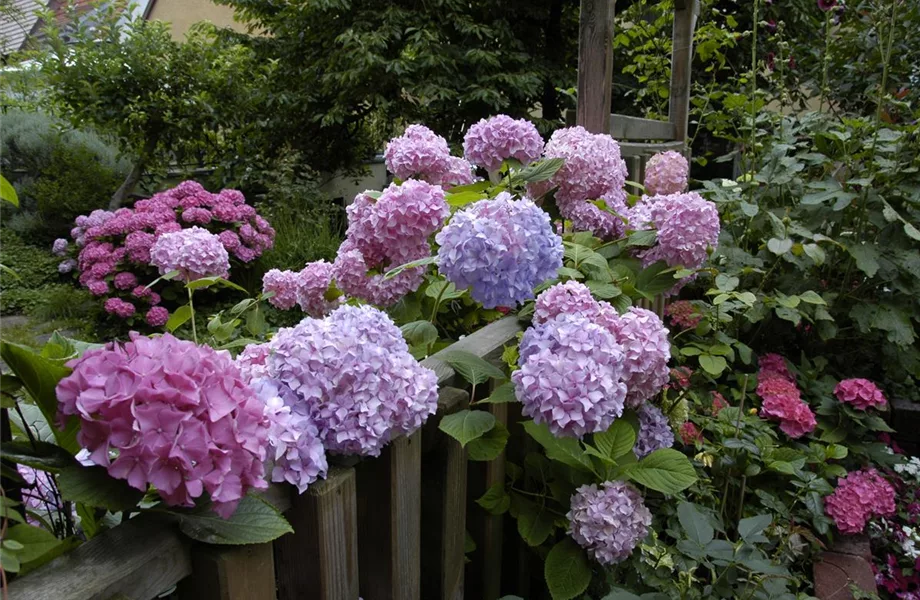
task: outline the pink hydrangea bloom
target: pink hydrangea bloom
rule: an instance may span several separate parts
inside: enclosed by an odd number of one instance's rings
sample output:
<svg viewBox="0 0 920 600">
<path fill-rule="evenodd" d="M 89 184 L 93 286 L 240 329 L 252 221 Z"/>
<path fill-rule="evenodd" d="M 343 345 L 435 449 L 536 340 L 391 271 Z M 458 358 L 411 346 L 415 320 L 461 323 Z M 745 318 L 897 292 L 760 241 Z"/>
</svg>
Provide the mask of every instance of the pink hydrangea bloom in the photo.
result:
<svg viewBox="0 0 920 600">
<path fill-rule="evenodd" d="M 533 186 L 532 192 L 536 198 L 557 185 L 556 199 L 559 204 L 575 201 L 595 200 L 624 189 L 627 172 L 625 162 L 621 157 L 618 143 L 607 134 L 592 134 L 580 126 L 558 129 L 546 144 L 544 158 L 562 158 L 566 163 L 547 181 Z"/>
<path fill-rule="evenodd" d="M 144 492 L 151 484 L 169 506 L 194 506 L 194 500 L 207 491 L 217 513 L 227 519 L 249 488 L 265 488 L 268 484 L 262 479 L 269 422 L 263 417 L 263 405 L 243 381 L 229 354 L 166 335 L 150 338 L 131 333 L 131 340 L 123 345 L 112 343 L 101 349 L 90 350 L 80 358 L 67 363 L 74 371 L 56 386 L 61 421 L 75 414 L 81 421 L 78 443 L 89 452 L 91 461 L 106 468 L 112 477 L 125 480 L 133 487 Z"/>
<path fill-rule="evenodd" d="M 654 227 L 657 231 L 657 239 L 655 245 L 650 248 L 639 251 L 636 256 L 647 266 L 658 261 L 663 261 L 669 266 L 680 266 L 690 269 L 701 268 L 708 261 L 708 249 L 717 246 L 721 228 L 718 212 L 714 203 L 706 200 L 694 192 L 685 194 L 645 197 L 631 210 L 629 222 L 630 228 L 638 230 Z"/>
<path fill-rule="evenodd" d="M 160 327 L 166 324 L 169 318 L 169 311 L 165 308 L 156 306 L 151 308 L 150 308 L 146 314 L 145 319 L 148 325 L 152 327 Z"/>
<path fill-rule="evenodd" d="M 218 237 L 206 230 L 198 227 L 192 227 L 178 232 L 165 234 L 158 239 L 151 250 L 151 264 L 159 269 L 161 275 L 174 270 L 178 270 L 183 281 L 192 281 L 206 277 L 216 276 L 226 278 L 229 274 L 229 256 Z"/>
<path fill-rule="evenodd" d="M 381 265 L 367 262 L 362 254 L 353 244 L 351 240 L 347 239 L 340 246 L 336 259 L 332 267 L 332 275 L 338 287 L 346 294 L 383 307 L 390 306 L 406 295 L 418 289 L 424 280 L 425 268 L 421 267 L 406 269 L 390 279 L 385 279 L 385 271 L 400 265 L 390 263 L 381 268 L 382 273 L 369 275 L 367 271 Z M 408 262 L 426 257 L 430 252 L 427 242 L 424 242 Z"/>
<path fill-rule="evenodd" d="M 227 251 L 233 251 L 239 248 L 242 242 L 236 232 L 228 230 L 226 230 L 217 235 L 218 237 Z"/>
<path fill-rule="evenodd" d="M 113 281 L 116 288 L 122 290 L 132 289 L 137 286 L 138 282 L 137 277 L 134 273 L 124 271 L 116 274 Z"/>
<path fill-rule="evenodd" d="M 712 401 L 711 414 L 716 417 L 723 409 L 728 407 L 729 405 L 727 401 L 721 393 L 717 391 L 712 391 Z"/>
<path fill-rule="evenodd" d="M 269 303 L 278 308 L 284 310 L 292 309 L 297 301 L 297 290 L 299 283 L 298 273 L 290 270 L 282 271 L 275 269 L 271 269 L 264 274 L 263 279 L 263 294 L 271 293 L 275 294 L 269 299 Z"/>
<path fill-rule="evenodd" d="M 605 323 L 624 350 L 624 379 L 628 392 L 626 400 L 628 406 L 635 407 L 659 393 L 669 380 L 670 343 L 667 330 L 657 315 L 647 309 L 632 307 L 624 315 L 617 315 L 613 307 L 601 305 Z"/>
<path fill-rule="evenodd" d="M 697 310 L 691 301 L 681 300 L 668 304 L 666 311 L 672 323 L 680 327 L 687 329 L 691 329 L 696 327 L 702 319 L 702 315 Z"/>
<path fill-rule="evenodd" d="M 302 311 L 315 318 L 320 318 L 332 311 L 339 304 L 339 300 L 327 300 L 326 295 L 332 282 L 333 274 L 333 265 L 323 260 L 308 263 L 299 274 L 299 283 L 297 291 L 297 301 Z"/>
<path fill-rule="evenodd" d="M 484 168 L 490 172 L 498 171 L 504 160 L 512 158 L 525 165 L 537 160 L 543 152 L 543 140 L 536 128 L 531 122 L 524 119 L 516 120 L 506 115 L 498 115 L 487 119 L 483 119 L 470 127 L 464 138 L 464 155 L 470 163 Z"/>
<path fill-rule="evenodd" d="M 885 405 L 887 401 L 881 390 L 872 382 L 865 379 L 855 378 L 841 381 L 837 385 L 834 390 L 834 394 L 840 401 L 851 405 L 858 410 L 866 410 L 872 407 L 880 407 Z"/>
<path fill-rule="evenodd" d="M 445 139 L 424 126 L 416 124 L 408 127 L 402 136 L 393 139 L 388 143 L 384 153 L 387 169 L 397 177 L 402 180 L 413 178 L 423 179 L 429 181 L 442 178 L 445 173 L 451 169 L 450 158 L 450 150 Z"/>
<path fill-rule="evenodd" d="M 791 382 L 795 383 L 795 379 L 789 371 L 785 358 L 778 354 L 774 353 L 770 353 L 758 357 L 758 363 L 762 378 L 766 375 L 772 376 L 774 375 Z"/>
<path fill-rule="evenodd" d="M 600 305 L 593 297 L 590 290 L 586 285 L 574 280 L 563 283 L 557 284 L 543 291 L 536 299 L 533 321 L 538 324 L 556 317 L 561 314 L 581 314 L 592 318 L 596 315 Z"/>
<path fill-rule="evenodd" d="M 824 499 L 825 511 L 835 522 L 841 533 L 853 534 L 862 532 L 870 518 L 877 516 L 891 516 L 896 512 L 895 497 L 895 490 L 874 468 L 851 472 L 839 480 L 835 491 Z"/>
<path fill-rule="evenodd" d="M 583 316 L 563 314 L 532 327 L 525 332 L 520 344 L 519 368 L 512 375 L 516 396 L 523 406 L 523 414 L 532 417 L 535 423 L 545 423 L 554 435 L 580 438 L 589 433 L 606 431 L 615 419 L 622 416 L 627 389 L 623 382 L 624 353 L 621 347 L 611 333 Z"/>
<path fill-rule="evenodd" d="M 770 420 L 778 421 L 782 431 L 792 438 L 799 438 L 813 431 L 816 426 L 815 416 L 808 404 L 802 398 L 794 378 L 788 370 L 783 359 L 778 355 L 766 355 L 759 359 L 761 367 L 758 378 L 757 394 L 762 398 L 761 416 Z"/>
<path fill-rule="evenodd" d="M 687 421 L 680 425 L 679 432 L 681 440 L 684 445 L 690 446 L 703 441 L 703 437 L 702 433 L 694 423 L 690 421 Z"/>
<path fill-rule="evenodd" d="M 570 220 L 575 231 L 587 231 L 604 240 L 610 240 L 622 237 L 627 232 L 623 217 L 628 214 L 629 210 L 626 200 L 627 194 L 623 189 L 609 192 L 600 199 L 607 205 L 607 210 L 602 209 L 590 201 L 573 200 L 558 202 L 559 209 L 563 217 Z"/>
<path fill-rule="evenodd" d="M 113 297 L 106 300 L 104 304 L 104 308 L 108 314 L 113 314 L 124 319 L 133 316 L 135 312 L 135 306 L 131 303 L 116 297 Z"/>
<path fill-rule="evenodd" d="M 109 293 L 109 286 L 107 282 L 103 280 L 90 280 L 85 284 L 88 290 L 95 296 L 100 296 Z"/>
<path fill-rule="evenodd" d="M 248 350 L 241 356 L 240 365 L 247 376 L 268 377 L 290 389 L 297 397 L 296 402 L 305 406 L 318 429 L 320 437 L 328 452 L 377 456 L 385 444 L 398 435 L 413 433 L 437 408 L 437 378 L 433 371 L 421 366 L 411 355 L 399 329 L 386 314 L 370 306 L 355 307 L 346 305 L 339 308 L 324 319 L 307 318 L 294 328 L 282 329 L 264 349 Z"/>
<path fill-rule="evenodd" d="M 689 166 L 685 156 L 675 151 L 665 151 L 652 156 L 646 163 L 644 185 L 649 195 L 659 195 L 680 194 L 686 189 L 689 173 Z"/>
<path fill-rule="evenodd" d="M 602 565 L 611 565 L 624 561 L 648 534 L 652 519 L 651 513 L 644 504 L 641 494 L 629 484 L 621 481 L 607 481 L 599 487 L 593 484 L 580 486 L 570 500 L 570 510 L 566 516 L 570 521 L 568 533 L 595 560 Z"/>
<path fill-rule="evenodd" d="M 455 186 L 459 186 L 473 184 L 476 180 L 473 171 L 473 167 L 466 159 L 459 157 L 450 157 L 448 160 L 448 166 L 446 171 L 440 175 L 429 178 L 428 181 L 433 184 L 442 186 L 445 190 Z"/>
<path fill-rule="evenodd" d="M 211 211 L 200 207 L 194 207 L 190 208 L 186 208 L 182 213 L 182 221 L 193 224 L 206 224 L 210 222 L 212 217 Z"/>
</svg>

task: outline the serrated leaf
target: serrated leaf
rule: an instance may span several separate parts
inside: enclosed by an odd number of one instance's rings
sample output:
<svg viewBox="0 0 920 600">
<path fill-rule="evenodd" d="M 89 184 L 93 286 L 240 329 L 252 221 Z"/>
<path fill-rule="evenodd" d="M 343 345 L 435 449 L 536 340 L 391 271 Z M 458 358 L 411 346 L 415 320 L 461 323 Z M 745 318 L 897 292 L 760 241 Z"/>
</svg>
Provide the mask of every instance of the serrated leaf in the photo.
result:
<svg viewBox="0 0 920 600">
<path fill-rule="evenodd" d="M 448 350 L 437 354 L 436 358 L 448 364 L 467 381 L 476 385 L 483 383 L 492 378 L 503 381 L 508 379 L 502 370 L 481 358 L 469 352 L 460 350 Z"/>
<path fill-rule="evenodd" d="M 66 500 L 82 503 L 91 506 L 104 508 L 112 512 L 118 512 L 134 508 L 143 499 L 144 493 L 132 487 L 124 480 L 112 478 L 104 467 L 96 466 L 91 467 L 73 466 L 61 470 L 57 477 L 57 481 L 62 497 Z"/>
<path fill-rule="evenodd" d="M 510 508 L 511 498 L 507 493 L 503 482 L 499 482 L 490 487 L 476 502 L 480 506 L 492 515 L 497 515 L 504 514 Z"/>
<path fill-rule="evenodd" d="M 594 280 L 588 280 L 586 285 L 594 296 L 601 299 L 609 299 L 620 295 L 622 292 L 619 287 L 611 283 L 605 283 Z"/>
<path fill-rule="evenodd" d="M 649 247 L 654 245 L 657 239 L 657 232 L 654 230 L 642 230 L 631 233 L 627 238 L 626 247 Z"/>
<path fill-rule="evenodd" d="M 585 278 L 584 274 L 577 270 L 569 267 L 560 267 L 557 271 L 557 275 L 560 277 L 567 277 L 573 279 L 579 280 Z"/>
<path fill-rule="evenodd" d="M 767 514 L 763 514 L 741 519 L 738 524 L 738 533 L 742 539 L 751 542 L 753 537 L 761 533 L 767 527 L 771 524 L 773 519 L 771 515 Z"/>
<path fill-rule="evenodd" d="M 457 290 L 454 284 L 445 280 L 439 279 L 434 281 L 426 288 L 425 292 L 426 296 L 436 299 L 440 298 L 442 302 L 459 298 L 465 294 L 465 290 Z"/>
<path fill-rule="evenodd" d="M 400 329 L 404 338 L 409 345 L 419 346 L 427 348 L 438 339 L 438 332 L 436 327 L 428 321 L 423 320 L 419 320 L 401 326 Z"/>
<path fill-rule="evenodd" d="M 679 521 L 688 538 L 701 546 L 704 546 L 714 539 L 714 530 L 707 517 L 700 511 L 696 505 L 688 502 L 682 502 L 678 507 L 677 511 Z"/>
<path fill-rule="evenodd" d="M 510 434 L 505 425 L 499 421 L 495 421 L 494 426 L 482 436 L 469 442 L 466 447 L 469 459 L 476 461 L 490 461 L 496 459 L 504 449 Z"/>
<path fill-rule="evenodd" d="M 523 425 L 527 433 L 545 449 L 547 457 L 582 471 L 591 472 L 592 468 L 590 460 L 578 440 L 571 438 L 558 438 L 553 435 L 545 424 L 537 424 L 532 421 L 525 421 Z"/>
<path fill-rule="evenodd" d="M 15 553 L 21 564 L 25 564 L 40 558 L 45 554 L 53 550 L 62 543 L 54 534 L 42 528 L 24 524 L 19 524 L 7 529 L 5 540 L 15 541 L 23 546 Z"/>
<path fill-rule="evenodd" d="M 583 593 L 591 582 L 592 572 L 591 566 L 583 550 L 570 538 L 566 537 L 552 548 L 546 558 L 544 568 L 544 577 L 553 600 L 571 600 Z"/>
<path fill-rule="evenodd" d="M 513 383 L 509 381 L 498 386 L 493 390 L 491 395 L 487 398 L 476 402 L 476 404 L 490 403 L 491 404 L 498 404 L 511 403 L 517 401 Z"/>
<path fill-rule="evenodd" d="M 811 304 L 820 305 L 827 305 L 826 301 L 817 293 L 813 291 L 809 290 L 799 294 L 799 298 L 804 302 Z"/>
<path fill-rule="evenodd" d="M 594 434 L 593 439 L 594 444 L 607 458 L 615 459 L 631 451 L 636 442 L 636 432 L 627 420 L 623 419 L 616 419 L 607 431 Z"/>
<path fill-rule="evenodd" d="M 0 457 L 22 465 L 49 472 L 58 473 L 64 469 L 78 464 L 72 455 L 60 446 L 46 442 L 38 441 L 33 444 L 25 441 L 14 441 L 12 442 L 4 442 L 0 447 Z"/>
<path fill-rule="evenodd" d="M 275 507 L 257 496 L 247 495 L 241 499 L 236 510 L 228 520 L 212 512 L 186 513 L 179 514 L 179 522 L 180 530 L 194 540 L 210 544 L 238 545 L 266 543 L 294 530 L 288 522 Z"/>
<path fill-rule="evenodd" d="M 880 267 L 878 261 L 879 255 L 878 248 L 873 245 L 863 244 L 861 245 L 852 245 L 847 247 L 847 250 L 854 259 L 858 268 L 870 277 L 874 277 Z"/>
<path fill-rule="evenodd" d="M 464 447 L 470 442 L 481 437 L 495 427 L 496 421 L 494 415 L 486 411 L 472 410 L 466 409 L 444 417 L 439 424 L 439 429 L 459 442 Z"/>
<path fill-rule="evenodd" d="M 625 474 L 631 479 L 651 489 L 667 494 L 675 494 L 685 489 L 697 481 L 697 475 L 695 470 L 687 457 L 674 449 L 665 448 L 654 451 L 636 463 L 625 468 Z"/>
<path fill-rule="evenodd" d="M 535 162 L 527 166 L 515 175 L 515 179 L 519 179 L 527 183 L 532 183 L 549 180 L 564 164 L 564 160 L 560 158 L 551 158 Z"/>
</svg>

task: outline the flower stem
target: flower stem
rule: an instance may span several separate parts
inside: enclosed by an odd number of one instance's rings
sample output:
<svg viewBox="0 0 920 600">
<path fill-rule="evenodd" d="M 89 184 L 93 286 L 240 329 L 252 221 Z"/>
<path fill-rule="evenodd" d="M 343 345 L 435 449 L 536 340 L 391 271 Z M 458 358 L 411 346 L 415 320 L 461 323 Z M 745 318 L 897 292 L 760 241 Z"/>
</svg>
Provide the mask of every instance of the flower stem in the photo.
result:
<svg viewBox="0 0 920 600">
<path fill-rule="evenodd" d="M 189 300 L 190 318 L 192 327 L 193 335 L 193 339 L 196 345 L 198 344 L 197 331 L 196 329 L 195 316 L 193 304 L 193 290 L 187 287 Z"/>
<path fill-rule="evenodd" d="M 830 59 L 830 48 L 832 15 L 833 11 L 827 11 L 825 14 L 825 43 L 823 63 L 822 79 L 819 112 L 823 112 L 824 103 L 827 98 L 828 90 L 828 75 Z"/>
</svg>

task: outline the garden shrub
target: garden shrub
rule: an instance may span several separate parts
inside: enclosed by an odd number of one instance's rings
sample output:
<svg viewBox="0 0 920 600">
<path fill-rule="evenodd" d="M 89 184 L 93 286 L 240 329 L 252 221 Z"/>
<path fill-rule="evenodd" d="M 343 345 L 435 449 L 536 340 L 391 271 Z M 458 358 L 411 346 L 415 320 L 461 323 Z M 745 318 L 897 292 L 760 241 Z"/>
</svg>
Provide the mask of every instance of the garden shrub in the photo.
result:
<svg viewBox="0 0 920 600">
<path fill-rule="evenodd" d="M 60 260 L 49 254 L 48 249 L 26 244 L 21 237 L 4 226 L 0 231 L 0 263 L 9 266 L 16 275 L 0 270 L 0 287 L 2 294 L 0 305 L 3 314 L 17 314 L 30 313 L 43 303 L 49 290 L 61 286 L 63 280 L 57 269 Z"/>
</svg>

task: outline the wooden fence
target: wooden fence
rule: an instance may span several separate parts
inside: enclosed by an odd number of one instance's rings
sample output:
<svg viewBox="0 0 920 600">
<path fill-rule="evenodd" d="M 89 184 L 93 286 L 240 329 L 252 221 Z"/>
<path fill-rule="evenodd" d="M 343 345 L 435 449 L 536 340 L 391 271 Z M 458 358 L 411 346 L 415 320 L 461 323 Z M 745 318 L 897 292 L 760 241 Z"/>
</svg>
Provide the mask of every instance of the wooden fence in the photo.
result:
<svg viewBox="0 0 920 600">
<path fill-rule="evenodd" d="M 529 554 L 513 545 L 503 546 L 504 517 L 488 515 L 474 503 L 492 484 L 505 480 L 505 453 L 493 461 L 468 463 L 464 448 L 437 429 L 441 417 L 467 407 L 470 395 L 462 379 L 435 354 L 422 363 L 437 372 L 440 390 L 438 411 L 419 432 L 392 441 L 378 458 L 364 460 L 351 467 L 333 467 L 326 479 L 311 486 L 302 496 L 289 485 L 274 485 L 263 495 L 286 515 L 295 530 L 272 543 L 248 546 L 213 546 L 197 543 L 182 535 L 174 523 L 139 516 L 104 533 L 9 585 L 9 600 L 149 600 L 175 587 L 180 600 L 356 600 L 359 596 L 366 600 L 493 600 L 499 597 L 503 576 L 525 571 L 507 568 L 530 560 Z M 503 348 L 522 329 L 514 316 L 492 324 L 450 346 L 498 363 Z M 508 404 L 489 404 L 489 408 L 499 421 L 508 424 Z M 467 530 L 478 547 L 466 565 L 464 552 Z"/>
</svg>

